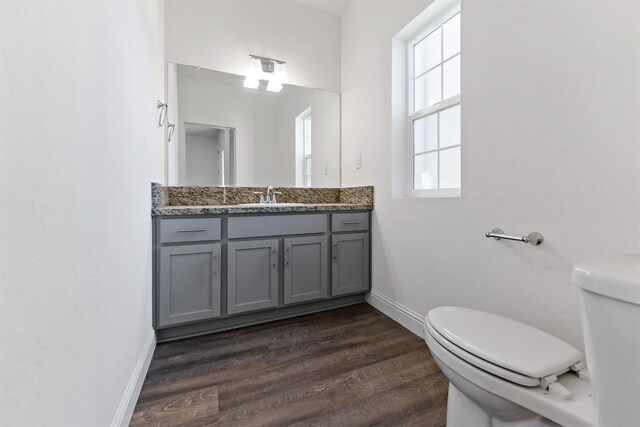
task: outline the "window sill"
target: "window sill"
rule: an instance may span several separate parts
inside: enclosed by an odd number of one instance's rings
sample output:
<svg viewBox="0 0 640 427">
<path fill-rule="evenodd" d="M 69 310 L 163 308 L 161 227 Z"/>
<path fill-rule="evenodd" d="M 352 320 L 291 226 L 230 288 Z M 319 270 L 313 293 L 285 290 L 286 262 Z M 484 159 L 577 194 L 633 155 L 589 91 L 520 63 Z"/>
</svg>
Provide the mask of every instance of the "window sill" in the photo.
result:
<svg viewBox="0 0 640 427">
<path fill-rule="evenodd" d="M 405 198 L 448 198 L 461 197 L 461 188 L 456 188 L 454 189 L 439 189 L 417 190 L 408 190 Z"/>
</svg>

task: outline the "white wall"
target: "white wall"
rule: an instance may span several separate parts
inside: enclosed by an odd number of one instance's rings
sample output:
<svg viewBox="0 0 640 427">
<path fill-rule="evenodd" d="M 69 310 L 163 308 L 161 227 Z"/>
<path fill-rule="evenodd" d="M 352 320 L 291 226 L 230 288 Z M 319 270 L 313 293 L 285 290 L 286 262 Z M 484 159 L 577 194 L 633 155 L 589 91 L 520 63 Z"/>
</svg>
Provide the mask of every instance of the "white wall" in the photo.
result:
<svg viewBox="0 0 640 427">
<path fill-rule="evenodd" d="M 157 125 L 156 100 L 164 98 L 163 2 L 45 2 L 1 1 L 0 6 L 0 254 L 0 424 L 16 426 L 103 426 L 117 420 L 116 413 L 140 356 L 153 338 L 151 323 L 151 245 L 150 182 L 164 179 L 163 132 Z"/>
<path fill-rule="evenodd" d="M 429 1 L 353 1 L 342 18 L 343 154 L 343 185 L 374 184 L 376 190 L 373 232 L 373 290 L 421 314 L 436 306 L 455 305 L 490 311 L 524 321 L 582 347 L 578 292 L 570 283 L 571 266 L 582 259 L 640 250 L 640 2 L 508 1 L 462 1 L 462 198 L 445 199 L 391 199 L 391 38 L 428 5 Z M 482 235 L 496 225 L 513 234 L 540 231 L 546 240 L 538 247 L 512 242 L 497 242 Z M 363 169 L 355 169 L 356 154 L 363 153 Z"/>
<path fill-rule="evenodd" d="M 261 90 L 252 90 L 251 93 L 254 103 L 254 109 L 251 111 L 254 130 L 253 152 L 254 160 L 253 166 L 254 170 L 254 180 L 245 182 L 246 185 L 283 185 L 279 180 L 279 170 L 284 162 L 278 156 L 277 150 L 273 148 L 278 139 L 277 119 L 278 115 L 277 108 L 277 99 L 281 97 L 281 93 L 272 93 Z M 246 139 L 240 140 L 240 132 L 237 132 L 237 140 L 238 156 L 236 160 L 236 166 L 239 171 L 244 167 L 243 156 L 239 155 L 242 144 L 246 143 Z M 237 184 L 244 184 L 241 180 Z"/>
<path fill-rule="evenodd" d="M 312 187 L 340 187 L 340 97 L 331 92 L 323 91 L 288 90 L 285 87 L 279 99 L 277 120 L 278 134 L 277 140 L 279 144 L 277 154 L 282 166 L 275 172 L 279 173 L 278 181 L 286 185 L 295 185 L 296 179 L 296 130 L 294 125 L 297 116 L 311 106 L 312 120 Z M 328 168 L 325 176 L 325 164 Z"/>
<path fill-rule="evenodd" d="M 340 91 L 340 17 L 317 10 L 289 0 L 272 0 L 268 1 L 252 0 L 218 0 L 214 1 L 192 0 L 167 0 L 166 5 L 166 55 L 168 61 L 242 75 L 246 73 L 249 63 L 249 53 L 285 60 L 291 84 L 336 91 Z"/>
</svg>

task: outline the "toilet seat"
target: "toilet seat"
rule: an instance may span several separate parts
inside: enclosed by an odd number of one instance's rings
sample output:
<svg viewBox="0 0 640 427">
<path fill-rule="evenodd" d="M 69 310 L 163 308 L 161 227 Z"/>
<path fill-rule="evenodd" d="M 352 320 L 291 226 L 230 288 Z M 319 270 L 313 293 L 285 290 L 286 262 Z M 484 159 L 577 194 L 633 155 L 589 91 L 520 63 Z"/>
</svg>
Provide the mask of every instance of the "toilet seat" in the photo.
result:
<svg viewBox="0 0 640 427">
<path fill-rule="evenodd" d="M 558 376 L 572 369 L 577 370 L 582 367 L 582 353 L 563 341 L 540 330 L 504 317 L 471 309 L 455 307 L 440 307 L 429 312 L 425 324 L 426 331 L 442 346 L 458 357 L 483 370 L 516 384 L 528 387 L 542 386 L 561 395 L 565 392 L 561 388 L 554 390 L 552 385 Z M 561 397 L 565 399 L 570 398 L 569 394 Z"/>
<path fill-rule="evenodd" d="M 463 383 L 459 384 L 456 378 L 462 378 L 467 382 L 472 384 L 489 394 L 497 396 L 543 416 L 561 425 L 575 427 L 598 427 L 595 407 L 591 398 L 592 390 L 590 383 L 571 373 L 566 373 L 558 377 L 558 382 L 570 390 L 573 395 L 572 399 L 566 400 L 559 398 L 541 387 L 527 387 L 510 381 L 484 370 L 454 354 L 438 342 L 428 330 L 432 329 L 425 321 L 425 339 L 429 349 L 436 362 L 452 384 L 461 391 L 466 391 Z M 469 395 L 478 400 L 478 395 Z"/>
</svg>

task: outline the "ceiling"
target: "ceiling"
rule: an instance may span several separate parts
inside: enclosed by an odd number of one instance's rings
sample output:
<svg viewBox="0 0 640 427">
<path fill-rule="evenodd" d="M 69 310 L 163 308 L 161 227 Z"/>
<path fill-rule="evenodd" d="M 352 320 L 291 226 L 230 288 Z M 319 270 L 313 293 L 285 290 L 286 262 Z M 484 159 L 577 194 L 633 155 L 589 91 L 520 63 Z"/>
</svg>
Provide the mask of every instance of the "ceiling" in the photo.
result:
<svg viewBox="0 0 640 427">
<path fill-rule="evenodd" d="M 187 136 L 192 136 L 205 137 L 209 138 L 216 139 L 221 129 L 219 128 L 207 126 L 199 125 L 195 125 L 187 124 L 185 131 Z"/>
<path fill-rule="evenodd" d="M 352 0 L 294 0 L 294 1 L 325 12 L 336 15 L 341 16 L 348 6 Z"/>
</svg>

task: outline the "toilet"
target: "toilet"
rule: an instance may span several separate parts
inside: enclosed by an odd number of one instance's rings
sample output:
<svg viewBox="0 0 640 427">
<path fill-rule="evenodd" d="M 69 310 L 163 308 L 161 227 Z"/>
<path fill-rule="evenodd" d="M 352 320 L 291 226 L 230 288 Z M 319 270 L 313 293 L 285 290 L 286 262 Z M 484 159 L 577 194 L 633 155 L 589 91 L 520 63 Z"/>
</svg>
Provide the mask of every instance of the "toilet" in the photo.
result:
<svg viewBox="0 0 640 427">
<path fill-rule="evenodd" d="M 574 267 L 571 280 L 581 290 L 583 331 L 585 340 L 586 358 L 579 350 L 551 335 L 532 327 L 498 315 L 460 307 L 441 307 L 431 310 L 426 316 L 424 328 L 427 345 L 437 364 L 449 380 L 447 412 L 447 427 L 539 427 L 543 426 L 590 427 L 640 427 L 640 253 L 582 262 Z"/>
</svg>

